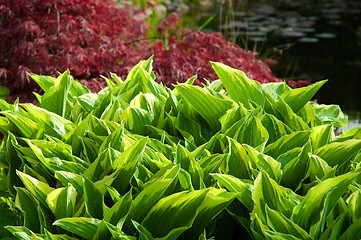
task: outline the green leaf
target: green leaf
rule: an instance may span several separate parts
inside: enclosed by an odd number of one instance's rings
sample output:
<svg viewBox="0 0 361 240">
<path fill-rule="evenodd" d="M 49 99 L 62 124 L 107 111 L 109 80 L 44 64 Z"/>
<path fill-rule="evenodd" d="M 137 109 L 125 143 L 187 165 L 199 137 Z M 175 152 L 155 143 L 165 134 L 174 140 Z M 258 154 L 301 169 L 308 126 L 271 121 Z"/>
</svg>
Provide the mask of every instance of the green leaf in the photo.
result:
<svg viewBox="0 0 361 240">
<path fill-rule="evenodd" d="M 266 205 L 266 210 L 267 222 L 268 226 L 270 226 L 273 231 L 285 234 L 288 234 L 293 236 L 299 239 L 310 240 L 312 239 L 310 235 L 303 229 L 281 213 L 270 208 Z"/>
<path fill-rule="evenodd" d="M 98 151 L 99 147 L 97 145 L 96 141 L 93 140 L 89 138 L 81 137 L 77 137 L 79 142 L 80 142 L 80 147 L 85 158 L 85 162 L 86 161 L 90 163 L 94 162 L 97 157 L 99 153 Z"/>
<path fill-rule="evenodd" d="M 328 164 L 326 164 L 328 163 L 318 156 L 310 153 L 309 156 L 310 163 L 309 168 L 309 173 L 311 181 L 315 181 L 318 177 L 318 179 L 322 179 L 334 170 Z"/>
<path fill-rule="evenodd" d="M 310 128 L 304 121 L 301 117 L 297 115 L 289 105 L 280 97 L 279 96 L 278 101 L 275 102 L 276 113 L 276 117 L 285 123 L 291 130 L 296 131 L 300 131 L 307 130 Z"/>
<path fill-rule="evenodd" d="M 283 136 L 290 134 L 292 131 L 288 126 L 281 121 L 279 120 L 273 115 L 266 113 L 259 119 L 267 131 L 269 135 L 269 140 L 268 138 L 267 144 L 271 144 L 279 139 Z"/>
<path fill-rule="evenodd" d="M 350 160 L 351 157 L 361 150 L 361 140 L 352 139 L 341 142 L 332 142 L 322 147 L 317 149 L 314 153 L 323 159 L 327 162 L 329 166 L 333 167 L 337 165 L 340 166 L 345 163 L 345 162 Z"/>
<path fill-rule="evenodd" d="M 1 114 L 5 115 L 8 120 L 14 125 L 21 136 L 28 138 L 34 138 L 38 139 L 42 137 L 44 132 L 43 129 L 40 124 L 39 124 L 32 120 L 28 117 L 21 115 L 18 113 L 13 113 L 9 111 L 4 111 L 6 112 L 1 112 Z"/>
<path fill-rule="evenodd" d="M 203 171 L 202 169 L 189 151 L 179 144 L 178 144 L 176 149 L 176 153 L 174 161 L 175 164 L 180 164 L 180 167 L 185 170 L 190 174 L 192 182 L 192 184 L 196 189 L 200 189 L 202 187 Z"/>
<path fill-rule="evenodd" d="M 150 112 L 140 108 L 129 107 L 124 111 L 120 117 L 120 120 L 124 121 L 127 128 L 132 131 L 138 134 L 146 135 L 147 134 L 147 130 L 146 125 L 151 125 L 152 122 L 154 118 L 154 114 Z"/>
<path fill-rule="evenodd" d="M 49 207 L 52 211 L 53 212 L 56 219 L 64 218 L 68 217 L 72 217 L 75 209 L 77 193 L 74 187 L 70 185 L 68 187 L 62 188 L 58 188 L 53 191 L 47 196 L 46 201 Z"/>
<path fill-rule="evenodd" d="M 344 212 L 338 216 L 336 220 L 331 223 L 321 236 L 320 239 L 321 240 L 338 240 L 343 230 L 343 226 L 347 224 L 347 220 L 348 213 L 346 212 Z"/>
<path fill-rule="evenodd" d="M 242 144 L 239 143 L 235 140 L 231 138 L 228 138 L 229 152 L 227 156 L 227 162 L 225 172 L 228 174 L 232 175 L 241 179 L 251 179 L 252 173 L 252 164 L 250 159 L 247 153 Z"/>
<path fill-rule="evenodd" d="M 114 73 L 110 73 L 111 76 L 117 85 L 119 85 L 124 82 L 122 80 L 119 76 L 116 76 L 118 75 Z"/>
<path fill-rule="evenodd" d="M 238 142 L 247 144 L 253 147 L 262 152 L 263 152 L 265 146 L 269 138 L 269 135 L 267 130 L 257 118 L 253 117 L 251 117 L 241 126 L 234 137 Z"/>
<path fill-rule="evenodd" d="M 254 206 L 253 210 L 251 214 L 251 219 L 258 218 L 266 225 L 267 220 L 266 205 L 270 208 L 279 212 L 286 216 L 288 218 L 291 216 L 293 208 L 300 202 L 300 197 L 291 190 L 283 187 L 276 182 L 271 178 L 265 172 L 261 171 L 258 175 L 254 182 L 254 187 L 252 193 L 252 198 L 254 202 Z"/>
<path fill-rule="evenodd" d="M 109 230 L 112 236 L 115 240 L 135 240 L 138 238 L 131 236 L 130 236 L 124 233 L 121 229 L 117 227 L 112 225 L 112 224 L 105 222 L 105 224 Z"/>
<path fill-rule="evenodd" d="M 321 125 L 322 123 L 318 117 L 317 117 L 315 108 L 314 108 L 311 103 L 313 102 L 309 102 L 296 114 L 301 117 L 306 124 L 311 127 L 313 127 Z"/>
<path fill-rule="evenodd" d="M 94 107 L 94 111 L 93 113 L 95 117 L 101 118 L 102 115 L 103 117 L 104 111 L 108 109 L 113 102 L 114 97 L 113 96 L 110 91 L 105 93 L 104 94 L 99 100 L 99 103 L 95 109 Z"/>
<path fill-rule="evenodd" d="M 59 180 L 64 186 L 68 186 L 68 184 L 71 184 L 76 190 L 79 195 L 83 195 L 83 179 L 81 175 L 69 172 L 63 171 L 56 171 L 55 174 L 55 178 Z"/>
<path fill-rule="evenodd" d="M 69 235 L 63 234 L 53 234 L 48 231 L 49 230 L 44 229 L 45 231 L 45 235 L 47 240 L 78 240 L 75 238 L 67 236 Z"/>
<path fill-rule="evenodd" d="M 84 171 L 83 170 L 83 175 L 93 181 L 95 181 L 99 180 L 105 176 L 106 175 L 108 175 L 111 170 L 112 169 L 108 166 L 111 166 L 113 162 L 120 154 L 119 152 L 111 148 L 107 148 L 100 154 L 99 155 L 91 165 Z"/>
<path fill-rule="evenodd" d="M 203 190 L 199 190 L 193 191 L 188 193 L 184 192 L 175 193 L 167 197 L 163 198 L 156 204 L 152 207 L 143 221 L 142 224 L 149 232 L 151 232 L 153 237 L 163 237 L 169 234 L 172 230 L 180 228 L 184 231 L 191 226 L 195 219 L 198 213 L 198 208 L 200 207 L 210 189 L 205 189 Z M 177 235 L 182 233 L 178 232 Z"/>
<path fill-rule="evenodd" d="M 348 116 L 343 113 L 338 105 L 328 105 L 313 103 L 311 103 L 313 107 L 314 107 L 316 111 L 316 115 L 320 120 L 323 124 L 332 124 L 337 127 L 346 127 L 348 123 Z"/>
<path fill-rule="evenodd" d="M 68 161 L 81 163 L 84 164 L 84 162 L 79 159 L 72 154 L 72 150 L 71 146 L 57 139 L 53 139 L 48 136 L 48 140 L 35 140 L 37 139 L 30 140 L 26 140 L 29 146 L 30 144 L 34 145 L 39 148 L 44 156 L 44 157 L 48 158 L 53 157 L 57 157 Z"/>
<path fill-rule="evenodd" d="M 180 84 L 175 87 L 183 98 L 205 119 L 214 130 L 216 130 L 220 128 L 219 118 L 230 108 L 231 108 L 234 103 L 230 100 L 222 99 L 212 95 L 207 92 L 203 89 L 199 87 L 191 85 L 185 84 Z"/>
<path fill-rule="evenodd" d="M 56 114 L 36 106 L 32 104 L 22 104 L 22 105 L 27 111 L 31 116 L 34 121 L 41 125 L 45 132 L 47 134 L 61 139 L 63 134 L 64 135 L 70 132 L 74 127 L 72 122 Z"/>
<path fill-rule="evenodd" d="M 301 240 L 301 239 L 289 234 L 280 233 L 278 232 L 274 232 L 269 230 L 265 230 L 265 233 L 268 238 L 272 240 Z"/>
<path fill-rule="evenodd" d="M 87 178 L 83 177 L 84 194 L 84 198 L 86 210 L 89 215 L 94 218 L 101 219 L 103 218 L 103 211 L 101 207 L 99 206 L 102 206 L 103 198 L 104 197 L 101 193 L 97 188 L 94 183 L 93 183 L 89 180 Z"/>
<path fill-rule="evenodd" d="M 127 77 L 122 87 L 121 92 L 125 92 L 129 90 L 137 85 L 141 87 L 141 91 L 145 93 L 150 92 L 148 93 L 152 93 L 156 96 L 162 95 L 166 95 L 166 91 L 163 86 L 159 84 L 154 81 L 155 77 L 154 73 L 152 71 L 152 66 L 153 58 L 152 55 L 149 59 L 141 61 L 135 66 L 132 68 Z"/>
<path fill-rule="evenodd" d="M 192 119 L 187 117 L 184 113 L 180 112 L 179 112 L 174 125 L 177 130 L 181 133 L 183 137 L 189 139 L 194 138 L 195 143 L 200 144 L 205 142 L 206 141 L 203 137 L 201 133 L 201 127 L 199 123 Z"/>
<path fill-rule="evenodd" d="M 241 120 L 244 119 L 245 122 L 245 117 L 249 115 L 249 111 L 242 105 L 238 105 L 240 106 L 233 107 L 227 110 L 227 111 L 219 120 L 221 124 L 222 132 L 225 132 L 235 124 Z"/>
<path fill-rule="evenodd" d="M 322 210 L 320 213 L 320 220 L 313 227 L 312 225 L 311 231 L 313 235 L 314 239 L 319 239 L 324 231 L 325 226 L 327 218 L 327 217 L 331 211 L 335 206 L 340 196 L 340 191 L 336 188 L 332 188 L 327 194 L 325 198 Z"/>
<path fill-rule="evenodd" d="M 150 232 L 143 226 L 136 222 L 137 221 L 132 220 L 132 222 L 134 226 L 138 231 L 140 235 L 140 240 L 153 240 L 154 238 Z"/>
<path fill-rule="evenodd" d="M 302 182 L 306 176 L 307 171 L 308 173 L 309 161 L 309 152 L 311 152 L 311 145 L 310 143 L 306 143 L 296 157 L 289 161 L 283 166 L 282 167 L 282 171 L 283 171 L 281 179 L 281 185 L 285 187 L 289 187 L 295 191 L 301 187 Z"/>
<path fill-rule="evenodd" d="M 311 100 L 312 98 L 316 93 L 322 86 L 323 84 L 327 82 L 327 80 L 323 80 L 325 81 L 320 81 L 305 87 L 298 88 L 292 89 L 283 93 L 282 94 L 281 96 L 284 100 L 292 109 L 295 113 L 297 113 L 305 106 L 307 102 Z"/>
<path fill-rule="evenodd" d="M 349 185 L 360 173 L 356 173 L 350 172 L 345 174 L 332 178 L 326 180 L 318 184 L 310 189 L 305 197 L 293 210 L 293 214 L 292 214 L 294 221 L 304 229 L 309 230 L 312 225 L 318 221 L 320 217 L 320 213 L 323 207 L 323 203 L 328 193 L 332 190 L 334 191 L 332 197 L 329 201 L 333 200 L 328 204 L 332 205 L 332 202 L 336 202 L 344 193 L 347 189 Z"/>
<path fill-rule="evenodd" d="M 16 188 L 17 193 L 15 202 L 15 206 L 22 211 L 24 219 L 24 227 L 25 227 L 32 231 L 36 232 L 40 232 L 39 215 L 38 217 L 37 206 L 39 204 L 35 198 L 31 195 L 29 191 L 24 188 Z"/>
<path fill-rule="evenodd" d="M 355 127 L 353 128 L 348 130 L 344 132 L 343 133 L 336 137 L 335 141 L 339 141 L 340 142 L 351 139 L 361 139 L 361 127 Z"/>
<path fill-rule="evenodd" d="M 275 82 L 265 83 L 261 85 L 263 90 L 268 93 L 271 98 L 272 96 L 272 99 L 277 100 L 278 98 L 278 96 L 280 96 L 284 93 L 289 91 L 292 89 L 286 84 L 285 80 L 284 82 Z"/>
<path fill-rule="evenodd" d="M 38 75 L 33 73 L 28 73 L 28 74 L 44 91 L 45 92 L 49 91 L 49 90 L 54 84 L 56 80 L 56 78 L 51 76 Z"/>
<path fill-rule="evenodd" d="M 3 150 L 4 150 L 8 168 L 7 179 L 7 186 L 6 186 L 10 193 L 14 196 L 16 195 L 15 187 L 18 186 L 23 186 L 22 182 L 15 172 L 19 169 L 20 169 L 23 164 L 23 161 L 18 154 L 16 147 L 18 144 L 16 137 L 10 132 L 9 131 L 7 138 L 1 141 L 6 144 Z"/>
<path fill-rule="evenodd" d="M 357 239 L 361 239 L 361 219 L 358 220 L 350 225 L 345 232 L 341 235 L 339 239 L 342 240 Z"/>
<path fill-rule="evenodd" d="M 6 226 L 5 228 L 9 231 L 16 237 L 19 239 L 24 240 L 43 240 L 43 238 L 39 237 L 33 232 L 27 228 L 22 226 Z"/>
<path fill-rule="evenodd" d="M 355 222 L 360 219 L 361 219 L 361 189 L 359 189 L 354 192 L 347 198 L 346 202 L 348 205 L 350 211 L 351 217 L 352 215 L 353 222 Z"/>
<path fill-rule="evenodd" d="M 101 220 L 93 218 L 75 217 L 71 217 L 73 218 L 64 218 L 54 221 L 54 225 L 58 226 L 70 232 L 75 234 L 80 237 L 84 238 L 88 240 L 92 240 L 95 233 L 98 227 L 101 222 Z"/>
<path fill-rule="evenodd" d="M 102 144 L 99 148 L 99 152 L 102 152 L 109 147 L 113 149 L 115 149 L 119 151 L 122 150 L 122 144 L 124 137 L 124 125 L 122 125 L 119 127 L 105 138 Z"/>
<path fill-rule="evenodd" d="M 310 135 L 310 131 L 301 131 L 297 132 L 294 132 L 290 134 L 282 136 L 282 137 L 273 143 L 266 146 L 264 153 L 266 154 L 275 158 L 276 158 L 283 153 L 284 153 L 292 149 L 297 147 L 301 147 L 305 145 Z"/>
<path fill-rule="evenodd" d="M 252 163 L 256 166 L 257 166 L 258 170 L 261 170 L 265 172 L 273 179 L 277 181 L 279 181 L 281 177 L 281 164 L 273 158 L 258 151 L 252 147 L 247 145 L 243 145 L 243 146 L 247 152 L 250 159 Z"/>
<path fill-rule="evenodd" d="M 59 116 L 66 117 L 66 102 L 69 90 L 72 83 L 72 80 L 70 75 L 69 70 L 67 70 L 57 78 L 56 79 L 53 86 L 51 86 L 49 90 L 45 92 L 45 93 L 42 98 L 41 105 L 41 107 L 45 109 L 54 113 L 58 114 Z"/>
<path fill-rule="evenodd" d="M 17 170 L 16 172 L 17 174 L 20 178 L 29 192 L 40 202 L 46 206 L 46 201 L 47 195 L 51 193 L 54 189 L 52 188 L 46 183 L 40 181 L 35 178 Z"/>
<path fill-rule="evenodd" d="M 223 189 L 210 188 L 210 190 L 207 195 L 202 204 L 198 209 L 198 213 L 196 219 L 195 219 L 191 228 L 185 232 L 185 239 L 189 239 L 193 238 L 194 239 L 202 233 L 205 228 L 213 219 L 217 217 L 217 215 L 229 205 L 238 194 L 230 193 Z"/>
<path fill-rule="evenodd" d="M 253 185 L 233 176 L 225 174 L 211 174 L 215 179 L 229 191 L 235 193 L 237 193 L 236 198 L 250 211 L 252 211 L 253 207 L 253 202 L 252 195 Z"/>
<path fill-rule="evenodd" d="M 244 72 L 227 66 L 221 63 L 211 62 L 213 68 L 225 87 L 229 95 L 233 100 L 241 103 L 245 106 L 249 108 L 251 107 L 250 100 L 256 103 L 259 105 L 263 105 L 264 101 L 264 96 L 263 96 L 261 84 L 257 81 L 249 79 Z"/>
<path fill-rule="evenodd" d="M 113 163 L 112 167 L 118 174 L 112 185 L 114 187 L 121 193 L 124 193 L 129 185 L 131 179 L 133 175 L 143 156 L 144 151 L 148 140 L 148 138 L 143 138 L 133 145 L 129 147 L 116 158 Z"/>
<path fill-rule="evenodd" d="M 85 112 L 90 113 L 98 106 L 101 98 L 101 96 L 97 94 L 93 93 L 86 93 L 88 94 L 84 94 L 76 98 L 77 102 L 78 102 Z"/>
<path fill-rule="evenodd" d="M 204 174 L 203 182 L 204 182 L 206 186 L 210 186 L 212 181 L 213 181 L 211 177 L 211 173 L 217 173 L 222 163 L 226 162 L 227 155 L 225 154 L 212 154 L 214 155 L 204 157 L 198 161 L 198 163 L 202 169 Z"/>
<path fill-rule="evenodd" d="M 156 181 L 154 181 L 146 186 L 144 188 L 136 197 L 133 202 L 132 208 L 129 214 L 130 218 L 138 222 L 141 222 L 145 217 L 149 211 L 163 196 L 163 195 L 170 185 L 174 180 L 177 175 L 176 175 L 171 179 L 160 179 Z"/>
<path fill-rule="evenodd" d="M 131 192 L 128 192 L 128 193 L 119 199 L 110 209 L 105 215 L 103 220 L 111 224 L 116 226 L 121 229 L 128 215 L 132 205 L 132 199 Z"/>
<path fill-rule="evenodd" d="M 310 140 L 312 145 L 312 149 L 315 150 L 327 144 L 332 140 L 333 134 L 333 129 L 332 125 L 328 124 L 327 125 L 323 125 L 317 126 L 312 128 L 310 136 Z"/>
</svg>

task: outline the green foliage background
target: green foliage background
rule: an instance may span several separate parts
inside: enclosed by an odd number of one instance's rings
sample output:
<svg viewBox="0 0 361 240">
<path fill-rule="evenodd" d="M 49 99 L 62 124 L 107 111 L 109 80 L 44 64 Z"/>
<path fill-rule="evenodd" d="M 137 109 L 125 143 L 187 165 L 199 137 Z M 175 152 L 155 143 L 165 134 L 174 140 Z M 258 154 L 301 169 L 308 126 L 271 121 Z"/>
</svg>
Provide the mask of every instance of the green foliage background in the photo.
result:
<svg viewBox="0 0 361 240">
<path fill-rule="evenodd" d="M 0 150 L 0 170 L 6 178 L 2 196 L 15 200 L 11 203 L 22 213 L 23 225 L 11 224 L 5 228 L 19 239 L 263 239 L 359 239 L 361 230 L 360 200 L 361 128 L 355 128 L 338 136 L 334 134 L 335 127 L 347 126 L 347 119 L 338 106 L 309 102 L 325 81 L 321 81 L 303 88 L 291 89 L 284 83 L 261 84 L 248 78 L 244 73 L 219 63 L 211 63 L 220 79 L 203 87 L 193 86 L 194 76 L 185 83 L 175 85 L 173 90 L 158 84 L 152 71 L 152 57 L 135 66 L 124 81 L 113 74 L 111 79 L 104 78 L 109 86 L 96 94 L 73 80 L 68 70 L 56 78 L 31 74 L 31 76 L 46 93 L 37 96 L 40 106 L 29 104 L 9 104 L 0 99 L 0 130 L 4 135 Z"/>
</svg>

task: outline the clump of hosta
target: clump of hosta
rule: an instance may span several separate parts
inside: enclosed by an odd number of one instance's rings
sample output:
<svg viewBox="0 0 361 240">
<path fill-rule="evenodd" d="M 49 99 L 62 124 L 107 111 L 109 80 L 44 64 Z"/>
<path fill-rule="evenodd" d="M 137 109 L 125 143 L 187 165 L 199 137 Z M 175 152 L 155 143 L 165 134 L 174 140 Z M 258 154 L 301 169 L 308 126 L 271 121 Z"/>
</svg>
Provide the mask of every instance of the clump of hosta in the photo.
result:
<svg viewBox="0 0 361 240">
<path fill-rule="evenodd" d="M 37 95 L 39 106 L 28 104 L 9 104 L 0 99 L 0 130 L 4 135 L 0 151 L 0 169 L 6 177 L 3 183 L 6 193 L 16 200 L 15 205 L 23 214 L 23 226 L 6 226 L 8 230 L 20 239 L 252 239 L 360 239 L 361 225 L 360 203 L 361 199 L 360 155 L 361 143 L 361 128 L 354 128 L 338 136 L 334 134 L 335 127 L 347 126 L 347 118 L 337 105 L 323 105 L 309 101 L 326 81 L 321 81 L 303 88 L 292 89 L 282 82 L 265 84 L 249 79 L 243 72 L 213 61 L 212 65 L 219 79 L 202 87 L 191 85 L 196 77 L 190 78 L 187 82 L 175 85 L 172 90 L 156 82 L 155 75 L 152 71 L 152 58 L 135 66 L 124 81 L 114 74 L 111 79 L 105 78 L 108 86 L 98 93 L 93 93 L 72 78 L 68 70 L 56 78 L 32 74 L 30 75 L 45 92 L 42 96 Z"/>
</svg>

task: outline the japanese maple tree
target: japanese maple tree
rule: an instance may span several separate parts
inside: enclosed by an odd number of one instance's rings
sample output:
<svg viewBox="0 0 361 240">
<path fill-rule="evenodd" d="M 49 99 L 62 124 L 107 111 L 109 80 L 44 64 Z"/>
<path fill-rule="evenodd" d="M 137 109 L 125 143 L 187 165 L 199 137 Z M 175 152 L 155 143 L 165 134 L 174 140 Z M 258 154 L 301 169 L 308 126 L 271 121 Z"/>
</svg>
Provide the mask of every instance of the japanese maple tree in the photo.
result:
<svg viewBox="0 0 361 240">
<path fill-rule="evenodd" d="M 13 97 L 21 96 L 21 100 L 25 101 L 32 96 L 32 91 L 38 91 L 36 84 L 31 81 L 27 73 L 31 72 L 39 74 L 57 76 L 57 73 L 69 69 L 74 77 L 94 91 L 100 90 L 105 84 L 100 75 L 108 75 L 112 72 L 124 77 L 135 64 L 142 60 L 154 54 L 154 69 L 158 80 L 169 86 L 177 82 L 183 82 L 193 75 L 198 74 L 195 84 L 201 84 L 204 78 L 211 81 L 217 78 L 211 67 L 209 61 L 217 61 L 242 70 L 246 72 L 248 76 L 263 83 L 268 82 L 281 81 L 272 74 L 268 66 L 256 57 L 256 53 L 247 51 L 232 43 L 227 42 L 219 33 L 207 33 L 177 28 L 179 20 L 176 14 L 171 14 L 168 19 L 159 21 L 158 26 L 151 26 L 147 23 L 145 13 L 129 4 L 123 3 L 117 7 L 111 0 L 19 0 L 2 0 L 0 4 L 0 85 L 4 85 L 9 88 Z M 159 40 L 151 39 L 148 33 L 152 30 L 156 32 Z"/>
</svg>

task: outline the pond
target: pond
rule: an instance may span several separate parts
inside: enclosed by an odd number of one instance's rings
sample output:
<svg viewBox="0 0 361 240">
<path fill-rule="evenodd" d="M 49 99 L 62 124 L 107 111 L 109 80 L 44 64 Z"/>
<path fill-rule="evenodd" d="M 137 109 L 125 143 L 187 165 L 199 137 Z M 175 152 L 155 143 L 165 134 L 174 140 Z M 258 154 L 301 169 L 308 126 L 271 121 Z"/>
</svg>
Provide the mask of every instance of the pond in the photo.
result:
<svg viewBox="0 0 361 240">
<path fill-rule="evenodd" d="M 308 80 L 312 82 L 327 79 L 329 80 L 315 96 L 319 103 L 340 105 L 343 111 L 348 114 L 351 126 L 361 126 L 361 40 L 361 1 L 351 1 L 329 0 L 327 1 L 315 1 L 311 4 L 306 4 L 311 1 L 299 1 L 287 4 L 276 4 L 283 1 L 253 1 L 225 2 L 218 8 L 224 11 L 218 11 L 216 19 L 208 26 L 210 31 L 219 30 L 230 40 L 234 40 L 242 47 L 250 50 L 254 49 L 260 54 L 260 58 L 274 58 L 279 64 L 270 67 L 274 74 L 281 79 Z M 215 12 L 207 14 L 209 16 Z"/>
</svg>

